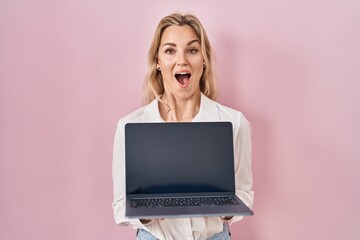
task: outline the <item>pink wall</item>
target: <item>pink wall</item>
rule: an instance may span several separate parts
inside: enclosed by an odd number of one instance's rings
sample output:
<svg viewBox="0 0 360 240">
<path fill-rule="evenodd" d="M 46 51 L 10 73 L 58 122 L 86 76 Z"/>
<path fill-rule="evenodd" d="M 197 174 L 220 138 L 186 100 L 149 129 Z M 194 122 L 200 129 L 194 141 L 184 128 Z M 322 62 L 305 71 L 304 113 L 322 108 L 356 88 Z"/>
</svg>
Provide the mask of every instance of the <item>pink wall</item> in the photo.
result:
<svg viewBox="0 0 360 240">
<path fill-rule="evenodd" d="M 355 0 L 333 1 L 326 0 L 304 1 L 287 0 L 227 1 L 150 1 L 128 1 L 122 4 L 118 1 L 82 0 L 75 1 L 3 0 L 0 4 L 0 239 L 11 240 L 134 239 L 134 230 L 114 225 L 111 207 L 112 195 L 111 169 L 113 136 L 117 119 L 141 105 L 140 89 L 146 68 L 146 56 L 153 32 L 160 18 L 175 11 L 195 13 L 203 22 L 216 52 L 221 95 L 219 101 L 244 112 L 252 123 L 254 151 L 253 165 L 256 197 L 254 208 L 256 214 L 232 226 L 234 239 L 270 240 L 337 239 L 360 240 L 360 155 L 358 150 L 360 141 L 360 2 Z"/>
</svg>

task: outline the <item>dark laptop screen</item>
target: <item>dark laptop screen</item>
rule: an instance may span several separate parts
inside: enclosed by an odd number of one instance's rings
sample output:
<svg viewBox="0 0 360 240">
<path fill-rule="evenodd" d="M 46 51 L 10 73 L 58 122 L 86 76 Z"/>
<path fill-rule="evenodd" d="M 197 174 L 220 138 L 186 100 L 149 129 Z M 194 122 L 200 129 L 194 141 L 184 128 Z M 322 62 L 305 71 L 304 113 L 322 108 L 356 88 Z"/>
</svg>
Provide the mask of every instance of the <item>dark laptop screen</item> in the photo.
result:
<svg viewBox="0 0 360 240">
<path fill-rule="evenodd" d="M 235 192 L 233 149 L 232 124 L 229 122 L 192 122 L 190 123 L 130 123 L 125 126 L 126 190 L 127 194 L 179 193 L 220 192 Z"/>
</svg>

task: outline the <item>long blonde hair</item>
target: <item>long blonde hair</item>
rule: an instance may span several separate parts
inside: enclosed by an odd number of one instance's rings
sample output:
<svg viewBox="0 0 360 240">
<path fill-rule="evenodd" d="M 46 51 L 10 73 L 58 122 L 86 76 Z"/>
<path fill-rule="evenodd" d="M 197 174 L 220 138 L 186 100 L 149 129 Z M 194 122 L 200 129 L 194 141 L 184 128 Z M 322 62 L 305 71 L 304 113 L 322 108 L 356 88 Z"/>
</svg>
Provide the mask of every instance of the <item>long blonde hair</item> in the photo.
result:
<svg viewBox="0 0 360 240">
<path fill-rule="evenodd" d="M 160 44 L 162 35 L 166 28 L 170 26 L 182 26 L 187 25 L 191 27 L 195 32 L 200 41 L 201 49 L 205 64 L 204 70 L 200 80 L 200 89 L 202 93 L 211 99 L 215 100 L 217 96 L 217 92 L 216 79 L 214 71 L 214 63 L 212 49 L 208 38 L 204 28 L 203 27 L 198 18 L 190 14 L 185 14 L 183 15 L 175 13 L 161 19 L 158 25 L 148 53 L 148 69 L 143 88 L 143 98 L 144 104 L 150 103 L 153 100 L 160 97 L 164 92 L 164 87 L 161 72 L 157 70 L 158 54 Z"/>
</svg>

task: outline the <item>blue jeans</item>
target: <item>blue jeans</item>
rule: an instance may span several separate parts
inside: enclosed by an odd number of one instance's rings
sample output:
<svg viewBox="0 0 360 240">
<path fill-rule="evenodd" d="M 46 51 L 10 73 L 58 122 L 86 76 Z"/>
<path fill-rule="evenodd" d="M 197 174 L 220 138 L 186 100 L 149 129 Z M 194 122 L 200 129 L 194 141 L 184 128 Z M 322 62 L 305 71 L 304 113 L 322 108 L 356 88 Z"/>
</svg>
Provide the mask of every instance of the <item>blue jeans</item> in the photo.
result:
<svg viewBox="0 0 360 240">
<path fill-rule="evenodd" d="M 224 223 L 223 231 L 214 235 L 207 239 L 210 240 L 231 240 L 231 235 L 228 224 Z M 158 239 L 144 229 L 139 229 L 137 233 L 136 240 L 158 240 Z"/>
</svg>

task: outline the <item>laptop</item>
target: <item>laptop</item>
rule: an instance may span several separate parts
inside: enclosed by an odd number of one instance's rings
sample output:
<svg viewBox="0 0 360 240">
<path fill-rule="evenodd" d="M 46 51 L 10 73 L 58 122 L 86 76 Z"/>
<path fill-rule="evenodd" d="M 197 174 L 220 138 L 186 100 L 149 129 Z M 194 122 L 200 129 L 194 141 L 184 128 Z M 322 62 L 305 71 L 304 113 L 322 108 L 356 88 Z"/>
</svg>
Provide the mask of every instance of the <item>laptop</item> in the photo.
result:
<svg viewBox="0 0 360 240">
<path fill-rule="evenodd" d="M 235 194 L 234 160 L 232 124 L 228 122 L 179 122 L 175 123 L 129 123 L 125 125 L 126 202 L 126 217 L 133 218 L 151 219 L 175 217 L 229 216 L 242 215 L 252 215 L 253 213 Z"/>
</svg>

